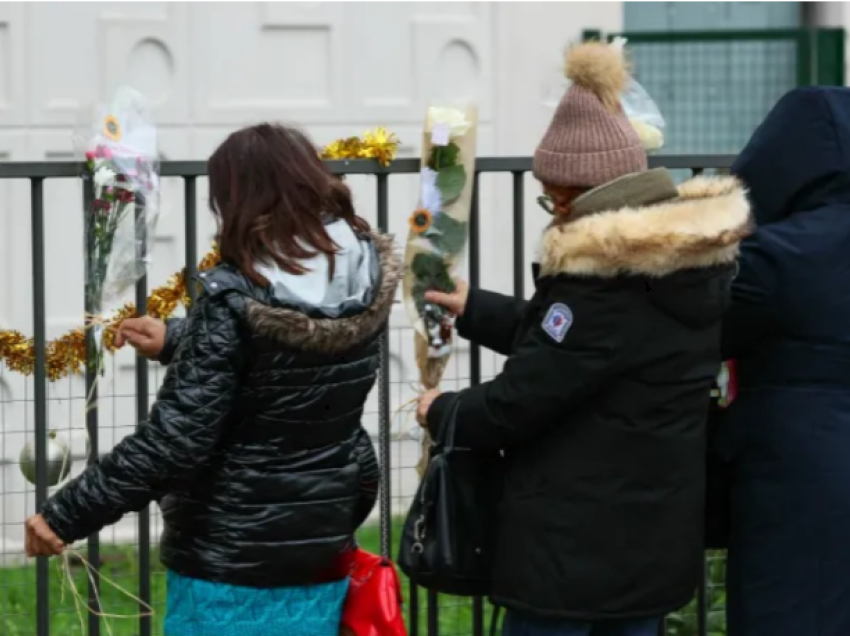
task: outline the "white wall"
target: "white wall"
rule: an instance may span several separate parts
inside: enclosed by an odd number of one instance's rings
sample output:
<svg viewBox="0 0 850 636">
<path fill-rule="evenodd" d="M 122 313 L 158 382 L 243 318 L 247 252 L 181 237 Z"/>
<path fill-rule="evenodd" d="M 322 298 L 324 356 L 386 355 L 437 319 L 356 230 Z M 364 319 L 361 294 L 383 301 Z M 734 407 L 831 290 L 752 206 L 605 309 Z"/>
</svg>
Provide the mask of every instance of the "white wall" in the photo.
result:
<svg viewBox="0 0 850 636">
<path fill-rule="evenodd" d="M 154 102 L 163 155 L 169 159 L 204 159 L 233 128 L 263 119 L 302 123 L 318 143 L 358 133 L 377 124 L 389 127 L 403 140 L 400 156 L 418 156 L 420 125 L 430 99 L 474 97 L 480 106 L 479 156 L 531 154 L 562 91 L 562 49 L 585 28 L 621 30 L 622 3 L 563 2 L 481 3 L 468 2 L 304 3 L 16 3 L 0 3 L 0 161 L 72 159 L 70 135 L 81 107 L 93 99 L 106 99 L 114 85 L 131 81 Z M 51 338 L 80 323 L 82 311 L 82 217 L 78 182 L 46 182 L 48 334 Z M 34 498 L 14 466 L 18 452 L 33 430 L 31 381 L 0 370 L 0 477 L 0 553 L 20 552 L 20 521 L 33 510 Z M 0 326 L 32 333 L 28 183 L 0 182 Z M 510 177 L 482 178 L 482 268 L 485 286 L 510 291 Z M 118 395 L 101 401 L 101 450 L 132 430 L 135 420 L 132 355 L 123 351 L 103 382 L 101 393 Z M 183 264 L 182 185 L 169 179 L 163 188 L 167 205 L 157 236 L 150 282 L 160 284 Z M 73 437 L 76 452 L 83 450 L 83 389 L 81 381 L 64 381 L 50 385 L 50 425 Z M 391 179 L 391 229 L 403 237 L 418 182 L 411 176 Z M 413 395 L 405 383 L 415 378 L 408 332 L 393 335 L 393 350 L 406 369 L 394 368 L 394 406 Z M 395 494 L 411 493 L 416 443 L 400 443 L 393 455 L 405 469 L 397 473 Z M 538 191 L 529 177 L 526 187 L 528 261 L 546 217 L 533 203 Z M 374 181 L 352 178 L 361 214 L 375 220 Z M 206 210 L 206 183 L 199 183 L 200 254 L 207 249 L 212 229 Z M 450 377 L 465 379 L 467 358 L 460 352 Z M 485 357 L 485 373 L 492 374 L 499 361 Z M 125 521 L 119 533 L 126 537 L 133 532 L 132 520 Z M 368 424 L 374 432 L 378 424 L 373 412 Z M 394 322 L 403 327 L 406 319 L 399 313 Z"/>
</svg>

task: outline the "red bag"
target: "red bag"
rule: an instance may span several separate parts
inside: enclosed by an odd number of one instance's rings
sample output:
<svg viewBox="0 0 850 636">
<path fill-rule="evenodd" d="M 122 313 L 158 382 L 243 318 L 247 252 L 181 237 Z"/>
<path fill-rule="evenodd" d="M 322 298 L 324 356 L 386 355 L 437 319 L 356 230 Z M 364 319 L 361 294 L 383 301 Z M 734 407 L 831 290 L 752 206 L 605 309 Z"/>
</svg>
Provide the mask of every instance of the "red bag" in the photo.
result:
<svg viewBox="0 0 850 636">
<path fill-rule="evenodd" d="M 341 619 L 342 632 L 346 629 L 355 636 L 408 636 L 402 614 L 402 594 L 398 574 L 392 562 L 377 555 L 355 548 L 348 591 Z"/>
</svg>

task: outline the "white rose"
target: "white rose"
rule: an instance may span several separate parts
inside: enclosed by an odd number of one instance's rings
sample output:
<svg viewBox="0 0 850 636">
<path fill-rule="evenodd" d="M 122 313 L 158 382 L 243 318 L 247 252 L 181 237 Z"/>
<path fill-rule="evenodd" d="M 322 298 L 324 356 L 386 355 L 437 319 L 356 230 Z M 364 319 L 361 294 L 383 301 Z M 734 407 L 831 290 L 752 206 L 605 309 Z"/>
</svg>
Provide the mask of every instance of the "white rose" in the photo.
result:
<svg viewBox="0 0 850 636">
<path fill-rule="evenodd" d="M 443 125 L 448 129 L 450 138 L 454 138 L 462 136 L 470 129 L 471 123 L 466 117 L 464 112 L 453 108 L 431 107 L 428 112 L 429 126 L 429 132 L 432 132 L 434 127 L 438 125 Z"/>
<path fill-rule="evenodd" d="M 663 134 L 660 129 L 645 122 L 635 119 L 631 119 L 630 122 L 635 130 L 645 150 L 650 151 L 656 150 L 660 148 L 664 145 L 664 139 Z"/>
<path fill-rule="evenodd" d="M 113 186 L 116 182 L 116 173 L 108 167 L 103 166 L 97 169 L 94 174 L 94 184 L 96 189 L 101 190 L 107 186 Z"/>
</svg>

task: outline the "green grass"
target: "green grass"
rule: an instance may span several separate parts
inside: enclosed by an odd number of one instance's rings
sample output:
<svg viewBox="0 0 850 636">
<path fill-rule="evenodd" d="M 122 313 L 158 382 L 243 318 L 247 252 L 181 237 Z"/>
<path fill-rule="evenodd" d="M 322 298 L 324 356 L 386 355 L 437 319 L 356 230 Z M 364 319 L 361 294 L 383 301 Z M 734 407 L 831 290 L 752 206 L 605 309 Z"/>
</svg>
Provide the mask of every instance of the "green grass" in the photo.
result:
<svg viewBox="0 0 850 636">
<path fill-rule="evenodd" d="M 28 564 L 18 567 L 0 568 L 0 635 L 5 636 L 32 636 L 35 632 L 36 600 L 36 576 L 34 564 Z M 58 636 L 86 636 L 75 608 L 73 598 L 59 568 L 61 563 L 57 558 L 50 561 L 49 593 L 51 634 Z M 136 548 L 132 546 L 113 546 L 105 545 L 101 547 L 102 574 L 133 594 L 138 596 L 139 569 Z M 439 636 L 465 636 L 472 634 L 472 600 L 463 598 L 439 597 Z M 153 634 L 161 636 L 166 592 L 165 574 L 154 547 L 151 556 L 151 598 L 155 612 Z M 101 588 L 102 607 L 106 613 L 136 616 L 140 610 L 135 602 L 103 581 Z M 107 619 L 113 636 L 137 636 L 139 631 L 137 618 Z M 362 549 L 377 553 L 380 549 L 380 533 L 377 525 L 364 527 L 357 536 Z M 427 592 L 419 590 L 419 612 L 420 634 L 427 634 Z M 82 597 L 87 597 L 87 580 L 84 567 L 73 567 L 73 580 Z M 397 545 L 402 521 L 394 522 L 393 543 Z M 406 606 L 409 601 L 410 590 L 406 578 L 402 575 L 403 588 Z M 104 624 L 100 632 L 105 636 L 110 635 Z M 488 624 L 490 610 L 488 605 L 485 609 Z"/>
</svg>

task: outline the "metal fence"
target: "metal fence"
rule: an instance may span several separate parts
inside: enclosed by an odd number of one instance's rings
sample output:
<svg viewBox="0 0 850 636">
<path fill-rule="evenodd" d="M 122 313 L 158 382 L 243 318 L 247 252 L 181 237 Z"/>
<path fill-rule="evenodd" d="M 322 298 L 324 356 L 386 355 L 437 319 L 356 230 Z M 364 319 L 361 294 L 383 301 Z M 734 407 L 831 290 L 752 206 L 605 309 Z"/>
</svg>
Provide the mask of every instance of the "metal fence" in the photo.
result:
<svg viewBox="0 0 850 636">
<path fill-rule="evenodd" d="M 632 32 L 604 35 L 609 40 L 617 36 L 627 38 L 629 55 L 634 64 L 635 76 L 657 103 L 667 122 L 665 153 L 737 153 L 770 109 L 784 93 L 796 86 L 819 85 L 845 85 L 845 31 L 841 29 L 755 29 L 750 30 L 729 30 Z M 603 39 L 600 31 L 585 31 L 584 39 Z"/>
<path fill-rule="evenodd" d="M 151 636 L 163 633 L 160 617 L 134 616 L 143 612 L 136 601 L 110 593 L 107 579 L 117 580 L 144 603 L 162 609 L 164 601 L 164 575 L 157 562 L 158 515 L 147 509 L 135 518 L 136 545 L 115 546 L 94 535 L 87 541 L 87 556 L 97 573 L 88 578 L 83 567 L 71 573 L 70 579 L 89 590 L 82 592 L 93 612 L 76 612 L 66 583 L 47 559 L 39 558 L 33 567 L 21 558 L 9 558 L 5 548 L 0 570 L 0 633 L 10 636 L 84 635 Z M 12 496 L 24 498 L 39 510 L 48 496 L 47 454 L 50 411 L 57 400 L 70 411 L 81 408 L 95 381 L 91 372 L 86 373 L 84 394 L 78 395 L 69 387 L 67 398 L 53 396 L 44 364 L 47 354 L 45 180 L 80 178 L 82 163 L 42 162 L 37 163 L 0 163 L 0 182 L 11 179 L 29 181 L 30 205 L 32 310 L 35 363 L 34 373 L 23 385 L 24 399 L 0 397 L 0 424 L 4 439 L 13 432 L 6 415 L 19 402 L 32 409 L 32 426 L 13 431 L 21 437 L 34 435 L 37 464 L 36 488 L 12 492 L 3 480 L 2 528 L 7 531 L 24 518 L 6 520 Z M 393 509 L 393 476 L 399 483 L 415 481 L 413 449 L 418 449 L 417 441 L 405 446 L 405 438 L 391 435 L 391 385 L 403 385 L 405 378 L 391 378 L 390 361 L 383 360 L 377 394 L 378 438 L 383 474 L 378 525 L 365 527 L 358 539 L 366 548 L 391 554 L 404 509 L 404 499 Z M 511 198 L 514 295 L 526 296 L 524 178 L 531 169 L 530 157 L 513 158 L 484 158 L 477 160 L 468 252 L 470 285 L 477 286 L 481 280 L 479 210 L 480 174 L 497 173 L 511 176 Z M 491 615 L 483 599 L 449 599 L 408 587 L 405 595 L 411 636 L 485 635 Z M 670 617 L 662 630 L 666 636 L 704 636 L 725 633 L 722 616 L 722 556 L 708 556 L 705 582 L 697 591 L 694 602 L 683 613 Z M 85 424 L 91 446 L 90 459 L 97 456 L 107 433 L 116 442 L 122 433 L 102 426 L 101 415 L 132 402 L 136 421 L 147 417 L 153 387 L 159 385 L 159 369 L 149 369 L 146 361 L 135 357 L 135 384 L 127 393 L 101 394 L 98 408 L 86 411 Z M 182 180 L 186 275 L 194 275 L 198 261 L 197 184 L 206 174 L 205 162 L 163 162 L 161 176 Z M 389 180 L 392 175 L 419 173 L 419 160 L 401 158 L 385 168 L 371 161 L 328 162 L 333 172 L 343 175 L 367 175 L 374 178 L 377 226 L 384 231 L 389 227 Z M 697 174 L 707 170 L 725 170 L 732 162 L 732 156 L 670 156 L 651 158 L 649 164 Z M 482 381 L 482 351 L 472 344 L 461 382 L 475 384 Z M 389 352 L 398 356 L 404 345 L 402 332 L 386 334 Z M 137 283 L 136 306 L 145 308 L 149 282 L 144 278 Z M 126 619 L 108 621 L 96 612 L 129 615 Z M 0 389 L 9 373 L 0 366 Z"/>
</svg>

